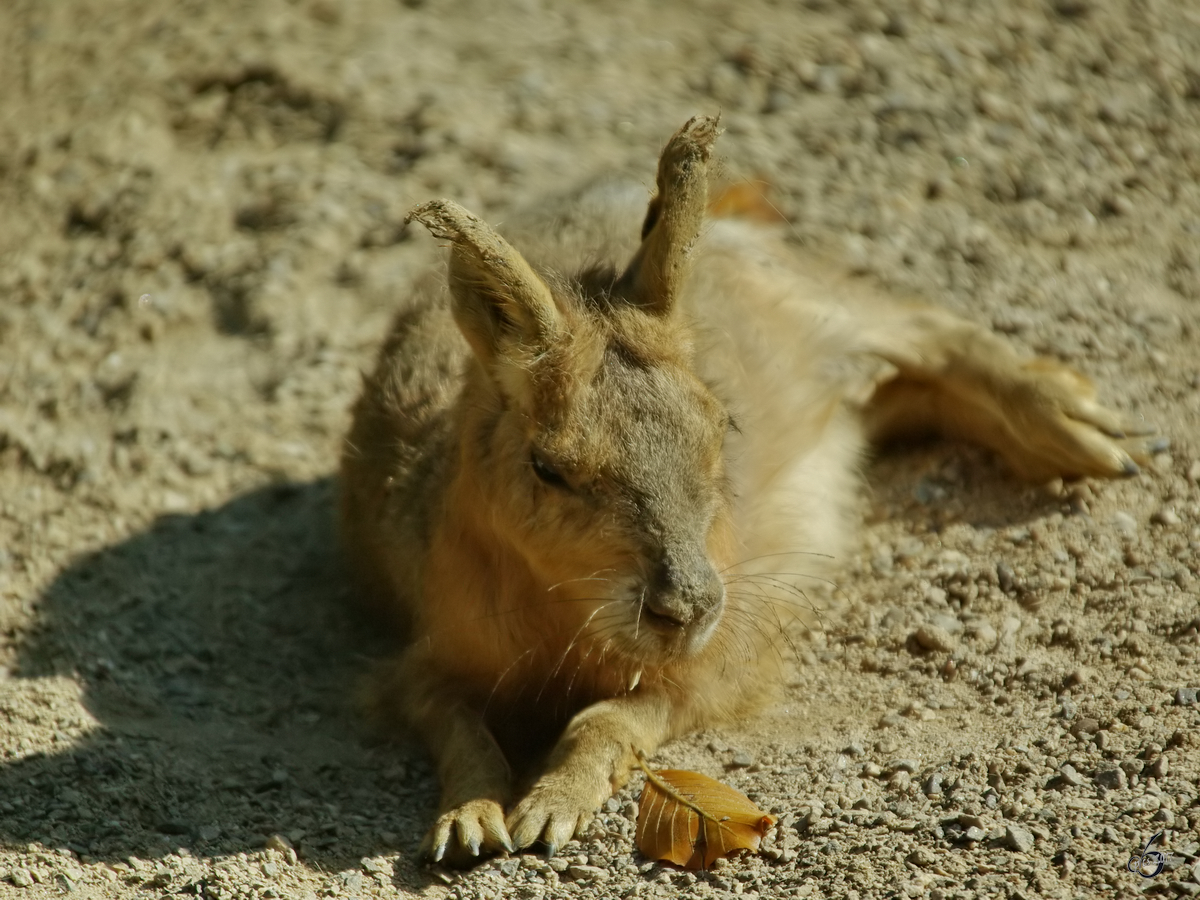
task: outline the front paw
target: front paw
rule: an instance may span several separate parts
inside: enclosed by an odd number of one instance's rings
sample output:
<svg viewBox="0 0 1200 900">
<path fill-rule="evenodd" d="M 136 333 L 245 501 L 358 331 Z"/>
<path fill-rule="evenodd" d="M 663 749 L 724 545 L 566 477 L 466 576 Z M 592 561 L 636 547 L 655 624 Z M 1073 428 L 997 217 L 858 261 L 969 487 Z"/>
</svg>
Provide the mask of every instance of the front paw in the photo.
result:
<svg viewBox="0 0 1200 900">
<path fill-rule="evenodd" d="M 503 809 L 497 802 L 487 799 L 476 799 L 465 803 L 441 815 L 427 834 L 421 848 L 422 855 L 434 861 L 461 868 L 472 865 L 485 856 L 490 856 L 503 850 L 511 853 L 514 848 L 505 824 Z"/>
<path fill-rule="evenodd" d="M 607 782 L 593 791 L 568 779 L 549 775 L 539 780 L 527 796 L 520 801 L 507 818 L 508 829 L 517 848 L 525 848 L 540 840 L 546 845 L 548 855 L 554 856 L 560 848 L 577 835 L 592 818 L 602 802 L 612 791 Z"/>
</svg>

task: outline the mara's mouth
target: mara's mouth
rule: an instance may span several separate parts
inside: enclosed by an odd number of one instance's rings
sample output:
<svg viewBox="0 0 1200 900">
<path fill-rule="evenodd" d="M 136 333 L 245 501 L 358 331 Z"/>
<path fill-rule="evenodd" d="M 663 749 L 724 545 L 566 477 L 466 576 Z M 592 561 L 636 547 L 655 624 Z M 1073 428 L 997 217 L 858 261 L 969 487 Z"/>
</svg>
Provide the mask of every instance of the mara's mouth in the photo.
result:
<svg viewBox="0 0 1200 900">
<path fill-rule="evenodd" d="M 687 624 L 672 616 L 658 612 L 648 606 L 643 605 L 640 611 L 643 623 L 659 631 L 667 633 L 681 632 L 688 628 Z"/>
<path fill-rule="evenodd" d="M 640 600 L 637 605 L 636 620 L 633 624 L 634 647 L 643 653 L 649 651 L 651 655 L 688 656 L 696 654 L 707 645 L 717 628 L 724 610 L 724 596 L 702 608 L 691 607 L 682 613 L 656 609 L 650 604 Z"/>
</svg>

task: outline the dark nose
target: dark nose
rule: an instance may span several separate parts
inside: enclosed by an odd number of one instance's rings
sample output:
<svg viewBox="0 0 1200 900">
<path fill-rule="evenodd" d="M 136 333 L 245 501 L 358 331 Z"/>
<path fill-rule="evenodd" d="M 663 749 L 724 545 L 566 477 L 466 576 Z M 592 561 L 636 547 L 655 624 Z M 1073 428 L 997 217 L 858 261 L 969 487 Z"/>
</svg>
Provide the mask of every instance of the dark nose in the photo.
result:
<svg viewBox="0 0 1200 900">
<path fill-rule="evenodd" d="M 683 628 L 704 623 L 720 612 L 724 598 L 723 584 L 707 558 L 694 554 L 688 555 L 667 555 L 658 565 L 650 580 L 645 598 L 645 609 L 662 624 Z"/>
</svg>

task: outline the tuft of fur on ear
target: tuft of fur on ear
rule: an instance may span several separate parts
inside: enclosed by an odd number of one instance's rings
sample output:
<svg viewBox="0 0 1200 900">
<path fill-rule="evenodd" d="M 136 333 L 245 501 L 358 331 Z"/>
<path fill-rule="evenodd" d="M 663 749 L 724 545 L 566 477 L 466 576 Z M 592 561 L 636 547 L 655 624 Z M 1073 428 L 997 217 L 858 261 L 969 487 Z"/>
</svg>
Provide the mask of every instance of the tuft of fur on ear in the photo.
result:
<svg viewBox="0 0 1200 900">
<path fill-rule="evenodd" d="M 563 332 L 562 316 L 547 285 L 512 246 L 483 221 L 453 201 L 442 199 L 418 205 L 407 214 L 406 222 L 418 221 L 435 236 L 452 242 L 449 271 L 453 315 L 462 333 L 485 368 L 492 370 L 497 359 L 519 349 L 536 353 L 553 345 Z"/>
<path fill-rule="evenodd" d="M 617 282 L 617 290 L 632 303 L 652 313 L 666 315 L 673 309 L 688 273 L 692 248 L 699 236 L 707 204 L 708 164 L 713 144 L 721 132 L 718 117 L 696 116 L 691 119 L 669 140 L 660 157 L 657 175 L 657 193 L 651 202 L 643 232 L 643 242 L 626 270 Z"/>
</svg>

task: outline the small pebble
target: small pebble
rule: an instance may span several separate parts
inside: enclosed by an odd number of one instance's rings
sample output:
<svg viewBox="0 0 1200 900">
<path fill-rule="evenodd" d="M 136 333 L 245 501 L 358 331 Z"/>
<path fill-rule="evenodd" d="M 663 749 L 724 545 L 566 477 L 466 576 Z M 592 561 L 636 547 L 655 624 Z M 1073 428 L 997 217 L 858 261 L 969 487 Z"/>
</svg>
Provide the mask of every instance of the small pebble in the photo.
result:
<svg viewBox="0 0 1200 900">
<path fill-rule="evenodd" d="M 1137 813 L 1144 813 L 1155 812 L 1160 809 L 1161 805 L 1159 798 L 1153 795 L 1148 794 L 1136 797 L 1130 802 L 1128 809 L 1132 812 Z"/>
<path fill-rule="evenodd" d="M 999 639 L 1005 643 L 1013 642 L 1020 630 L 1022 625 L 1022 620 L 1016 616 L 1007 616 L 1001 623 Z"/>
<path fill-rule="evenodd" d="M 973 638 L 984 644 L 994 644 L 997 638 L 997 632 L 990 622 L 985 620 L 981 620 L 971 624 L 969 631 Z"/>
<path fill-rule="evenodd" d="M 1073 735 L 1090 735 L 1094 734 L 1100 730 L 1100 724 L 1097 719 L 1088 717 L 1080 719 L 1074 723 L 1070 730 Z"/>
<path fill-rule="evenodd" d="M 1174 703 L 1179 706 L 1195 705 L 1199 702 L 1198 697 L 1200 694 L 1200 688 L 1178 688 L 1175 694 Z"/>
<path fill-rule="evenodd" d="M 977 843 L 984 840 L 987 836 L 987 832 L 976 826 L 972 826 L 967 828 L 963 834 L 963 838 L 968 841 Z"/>
<path fill-rule="evenodd" d="M 1006 562 L 1001 561 L 997 564 L 996 569 L 998 581 L 1000 589 L 1006 593 L 1011 592 L 1015 586 L 1015 576 L 1012 567 Z"/>
<path fill-rule="evenodd" d="M 588 882 L 603 881 L 609 879 L 609 872 L 605 869 L 599 867 L 588 865 L 572 865 L 567 868 L 567 874 L 574 880 L 580 882 Z"/>
<path fill-rule="evenodd" d="M 1168 528 L 1173 528 L 1178 526 L 1181 521 L 1179 516 L 1170 507 L 1164 507 L 1152 514 L 1151 519 L 1152 523 Z"/>
<path fill-rule="evenodd" d="M 1075 686 L 1088 682 L 1094 677 L 1094 673 L 1091 669 L 1082 666 L 1075 669 L 1068 675 L 1066 680 L 1068 685 Z"/>
<path fill-rule="evenodd" d="M 34 882 L 29 870 L 22 868 L 15 868 L 9 874 L 9 880 L 16 886 L 22 888 L 30 887 Z"/>
<path fill-rule="evenodd" d="M 741 768 L 752 766 L 754 761 L 752 755 L 742 749 L 734 753 L 731 759 L 731 766 Z"/>
<path fill-rule="evenodd" d="M 805 826 L 810 828 L 818 822 L 819 822 L 824 812 L 824 806 L 822 801 L 818 800 L 813 800 L 806 815 L 802 818 L 801 823 Z"/>
<path fill-rule="evenodd" d="M 906 861 L 915 866 L 922 868 L 928 868 L 936 864 L 936 859 L 930 852 L 923 848 L 918 848 L 906 857 Z"/>
<path fill-rule="evenodd" d="M 1131 515 L 1123 511 L 1118 511 L 1112 515 L 1112 523 L 1116 529 L 1123 537 L 1130 538 L 1136 536 L 1137 530 L 1137 522 Z"/>
<path fill-rule="evenodd" d="M 1029 831 L 1016 825 L 1010 825 L 1005 828 L 1004 845 L 1017 852 L 1026 853 L 1030 852 L 1034 846 L 1034 835 Z"/>
<path fill-rule="evenodd" d="M 926 624 L 918 628 L 913 634 L 913 638 L 920 647 L 928 651 L 947 652 L 953 651 L 957 645 L 956 639 L 943 628 L 936 625 Z"/>
<path fill-rule="evenodd" d="M 957 616 L 946 613 L 934 614 L 930 619 L 930 624 L 941 628 L 951 635 L 955 635 L 960 634 L 963 630 L 963 623 Z"/>
<path fill-rule="evenodd" d="M 1108 789 L 1121 790 L 1127 786 L 1128 782 L 1125 772 L 1120 767 L 1112 767 L 1114 768 L 1105 769 L 1096 773 L 1094 780 L 1097 785 Z"/>
<path fill-rule="evenodd" d="M 1166 755 L 1161 755 L 1146 769 L 1147 773 L 1151 776 L 1160 779 L 1166 777 L 1169 771 L 1169 763 Z"/>
<path fill-rule="evenodd" d="M 1060 769 L 1060 778 L 1063 784 L 1074 787 L 1082 786 L 1085 782 L 1085 780 L 1070 763 L 1062 765 Z"/>
</svg>

